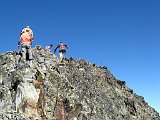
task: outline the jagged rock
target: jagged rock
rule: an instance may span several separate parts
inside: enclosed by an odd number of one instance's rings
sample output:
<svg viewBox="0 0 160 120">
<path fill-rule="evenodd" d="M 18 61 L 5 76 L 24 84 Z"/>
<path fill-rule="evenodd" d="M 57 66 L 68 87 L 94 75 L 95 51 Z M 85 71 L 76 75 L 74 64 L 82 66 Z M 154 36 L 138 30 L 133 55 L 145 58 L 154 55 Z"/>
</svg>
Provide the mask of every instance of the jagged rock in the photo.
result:
<svg viewBox="0 0 160 120">
<path fill-rule="evenodd" d="M 22 59 L 20 52 L 14 51 L 10 51 L 4 54 L 0 54 L 0 119 L 5 120 L 5 119 L 14 120 L 35 120 L 33 119 L 44 120 L 46 119 L 51 120 L 160 120 L 159 114 L 151 107 L 147 104 L 142 96 L 138 96 L 133 90 L 127 87 L 125 81 L 117 80 L 105 66 L 102 67 L 95 64 L 90 63 L 84 59 L 75 60 L 71 57 L 65 59 L 60 63 L 58 58 L 53 54 L 43 49 L 41 45 L 36 47 L 32 49 L 34 59 L 31 61 L 26 61 Z"/>
</svg>

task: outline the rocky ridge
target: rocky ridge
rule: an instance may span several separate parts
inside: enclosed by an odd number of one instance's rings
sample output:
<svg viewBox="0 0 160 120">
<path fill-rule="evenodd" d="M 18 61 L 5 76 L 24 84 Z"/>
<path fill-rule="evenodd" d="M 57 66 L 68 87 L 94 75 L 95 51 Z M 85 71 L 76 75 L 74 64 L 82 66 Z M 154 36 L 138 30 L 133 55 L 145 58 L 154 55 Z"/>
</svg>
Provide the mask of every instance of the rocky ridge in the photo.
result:
<svg viewBox="0 0 160 120">
<path fill-rule="evenodd" d="M 53 54 L 46 51 L 40 46 L 36 46 L 36 47 L 32 49 L 34 60 L 31 62 L 23 60 L 19 51 L 11 51 L 0 55 L 0 120 L 45 120 L 45 119 L 52 120 L 160 120 L 159 113 L 155 111 L 155 109 L 151 107 L 147 104 L 142 96 L 140 96 L 133 92 L 133 90 L 127 87 L 125 81 L 122 81 L 115 78 L 108 69 L 107 67 L 97 66 L 96 64 L 92 64 L 87 61 L 83 59 L 74 60 L 73 58 L 67 58 L 62 62 Z"/>
</svg>

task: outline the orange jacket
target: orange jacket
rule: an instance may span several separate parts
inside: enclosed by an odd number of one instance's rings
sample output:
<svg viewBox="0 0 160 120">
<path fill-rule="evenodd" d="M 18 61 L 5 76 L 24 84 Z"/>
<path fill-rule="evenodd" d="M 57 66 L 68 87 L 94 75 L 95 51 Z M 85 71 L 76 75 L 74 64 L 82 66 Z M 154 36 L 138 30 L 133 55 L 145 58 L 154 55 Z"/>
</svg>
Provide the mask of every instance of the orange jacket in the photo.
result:
<svg viewBox="0 0 160 120">
<path fill-rule="evenodd" d="M 23 33 L 22 33 L 20 38 L 22 43 L 22 44 L 27 43 L 31 44 L 33 39 L 32 36 L 33 35 L 31 35 L 27 32 Z"/>
</svg>

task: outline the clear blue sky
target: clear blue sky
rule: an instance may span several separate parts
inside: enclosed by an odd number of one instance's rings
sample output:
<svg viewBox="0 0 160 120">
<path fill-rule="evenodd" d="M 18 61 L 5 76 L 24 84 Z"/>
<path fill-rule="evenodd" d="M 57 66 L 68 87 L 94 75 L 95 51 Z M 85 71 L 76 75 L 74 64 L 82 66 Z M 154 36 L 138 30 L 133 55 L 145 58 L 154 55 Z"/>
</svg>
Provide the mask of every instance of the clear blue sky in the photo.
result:
<svg viewBox="0 0 160 120">
<path fill-rule="evenodd" d="M 33 30 L 35 40 L 33 44 L 33 47 L 38 44 L 42 45 L 44 47 L 51 43 L 55 46 L 61 41 L 65 41 L 69 46 L 69 50 L 66 56 L 70 57 L 71 56 L 76 59 L 81 58 L 85 58 L 91 63 L 95 63 L 103 66 L 107 66 L 114 76 L 118 79 L 126 81 L 128 87 L 134 90 L 135 93 L 144 97 L 147 102 L 160 113 L 160 51 L 160 0 L 29 0 L 25 1 L 21 0 L 1 0 L 0 5 L 0 36 L 1 45 L 0 49 L 0 53 L 2 53 L 13 50 L 17 50 L 17 42 L 19 38 L 20 31 L 26 26 L 29 25 Z"/>
</svg>

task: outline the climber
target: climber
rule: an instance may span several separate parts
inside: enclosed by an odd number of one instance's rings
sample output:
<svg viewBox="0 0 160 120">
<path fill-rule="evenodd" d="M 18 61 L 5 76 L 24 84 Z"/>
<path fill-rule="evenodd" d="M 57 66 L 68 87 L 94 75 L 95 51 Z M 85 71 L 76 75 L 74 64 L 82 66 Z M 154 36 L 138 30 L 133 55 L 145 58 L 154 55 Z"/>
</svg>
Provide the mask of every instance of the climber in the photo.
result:
<svg viewBox="0 0 160 120">
<path fill-rule="evenodd" d="M 33 31 L 29 28 L 31 27 L 27 26 L 21 31 L 20 35 L 20 39 L 18 41 L 18 50 L 20 46 L 20 42 L 22 45 L 22 52 L 21 50 L 22 54 L 22 57 L 25 61 L 27 57 L 26 56 L 28 53 L 28 60 L 32 60 L 32 55 L 31 48 L 33 40 Z"/>
<path fill-rule="evenodd" d="M 48 52 L 50 52 L 51 47 L 53 47 L 53 45 L 51 44 L 47 46 L 46 45 L 45 50 Z"/>
<path fill-rule="evenodd" d="M 68 47 L 64 42 L 60 42 L 54 50 L 54 52 L 55 54 L 58 47 L 59 49 L 60 58 L 62 61 L 64 57 L 64 53 L 65 55 L 67 48 L 68 50 Z"/>
</svg>

